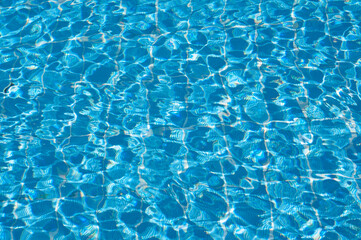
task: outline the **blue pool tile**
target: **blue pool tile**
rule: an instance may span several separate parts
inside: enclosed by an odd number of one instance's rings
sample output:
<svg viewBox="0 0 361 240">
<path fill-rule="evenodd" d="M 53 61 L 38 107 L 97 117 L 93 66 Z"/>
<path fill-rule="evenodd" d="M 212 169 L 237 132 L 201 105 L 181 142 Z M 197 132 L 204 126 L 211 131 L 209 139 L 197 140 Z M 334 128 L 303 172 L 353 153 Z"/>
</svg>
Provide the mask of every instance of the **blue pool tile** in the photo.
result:
<svg viewBox="0 0 361 240">
<path fill-rule="evenodd" d="M 306 239 L 360 239 L 360 148 L 361 98 L 360 35 L 361 7 L 357 1 L 263 1 L 254 0 L 168 1 L 46 1 L 0 1 L 0 52 L 0 239 Z"/>
</svg>

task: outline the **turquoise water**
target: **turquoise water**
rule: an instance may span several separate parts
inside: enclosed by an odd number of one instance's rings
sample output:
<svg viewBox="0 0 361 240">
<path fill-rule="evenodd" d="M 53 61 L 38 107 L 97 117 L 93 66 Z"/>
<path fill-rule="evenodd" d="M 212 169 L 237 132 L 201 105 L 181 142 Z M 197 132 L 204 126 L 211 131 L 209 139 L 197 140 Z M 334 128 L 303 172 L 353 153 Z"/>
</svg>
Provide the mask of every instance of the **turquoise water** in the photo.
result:
<svg viewBox="0 0 361 240">
<path fill-rule="evenodd" d="M 26 1 L 0 0 L 0 239 L 42 240 L 47 239 L 230 239 L 361 239 L 361 59 L 361 5 L 359 1 L 204 0 L 165 0 L 82 1 L 78 0 Z"/>
</svg>

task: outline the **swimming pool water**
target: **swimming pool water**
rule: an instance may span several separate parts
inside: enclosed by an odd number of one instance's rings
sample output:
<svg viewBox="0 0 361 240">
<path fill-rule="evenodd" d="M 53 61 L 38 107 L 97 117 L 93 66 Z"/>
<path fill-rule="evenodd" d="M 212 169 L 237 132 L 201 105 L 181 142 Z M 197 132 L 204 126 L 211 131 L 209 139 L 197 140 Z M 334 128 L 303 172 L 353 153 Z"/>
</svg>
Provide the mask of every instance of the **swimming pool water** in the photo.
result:
<svg viewBox="0 0 361 240">
<path fill-rule="evenodd" d="M 305 0 L 284 1 L 280 0 L 106 0 L 18 0 L 0 1 L 0 239 L 42 240 L 47 239 L 261 239 L 361 239 L 361 128 L 361 5 L 359 1 Z"/>
</svg>

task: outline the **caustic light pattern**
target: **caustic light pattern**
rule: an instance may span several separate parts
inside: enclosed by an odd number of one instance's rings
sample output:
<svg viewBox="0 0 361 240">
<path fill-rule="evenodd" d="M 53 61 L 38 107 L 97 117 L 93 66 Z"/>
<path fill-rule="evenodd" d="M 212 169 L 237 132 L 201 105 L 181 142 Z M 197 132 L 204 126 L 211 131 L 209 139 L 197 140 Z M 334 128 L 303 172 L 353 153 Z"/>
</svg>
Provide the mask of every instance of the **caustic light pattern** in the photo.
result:
<svg viewBox="0 0 361 240">
<path fill-rule="evenodd" d="M 0 7 L 0 239 L 42 240 L 47 239 L 247 239 L 361 239 L 361 135 L 361 52 L 361 6 L 359 1 L 307 0 L 286 1 L 278 0 L 125 0 L 121 1 L 37 0 L 20 1 L 2 0 Z"/>
</svg>

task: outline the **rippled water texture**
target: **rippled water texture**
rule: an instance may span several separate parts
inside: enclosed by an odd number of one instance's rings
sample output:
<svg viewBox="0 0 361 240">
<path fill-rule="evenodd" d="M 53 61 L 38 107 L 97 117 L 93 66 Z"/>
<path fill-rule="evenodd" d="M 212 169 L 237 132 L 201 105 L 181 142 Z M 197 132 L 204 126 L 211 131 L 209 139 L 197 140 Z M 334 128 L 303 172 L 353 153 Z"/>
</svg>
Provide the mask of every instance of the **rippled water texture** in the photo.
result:
<svg viewBox="0 0 361 240">
<path fill-rule="evenodd" d="M 273 0 L 125 0 L 121 1 L 39 0 L 2 0 L 0 7 L 0 239 L 28 240 L 61 239 L 67 240 L 88 239 L 247 239 L 361 239 L 361 135 L 361 29 L 361 1 Z"/>
</svg>

